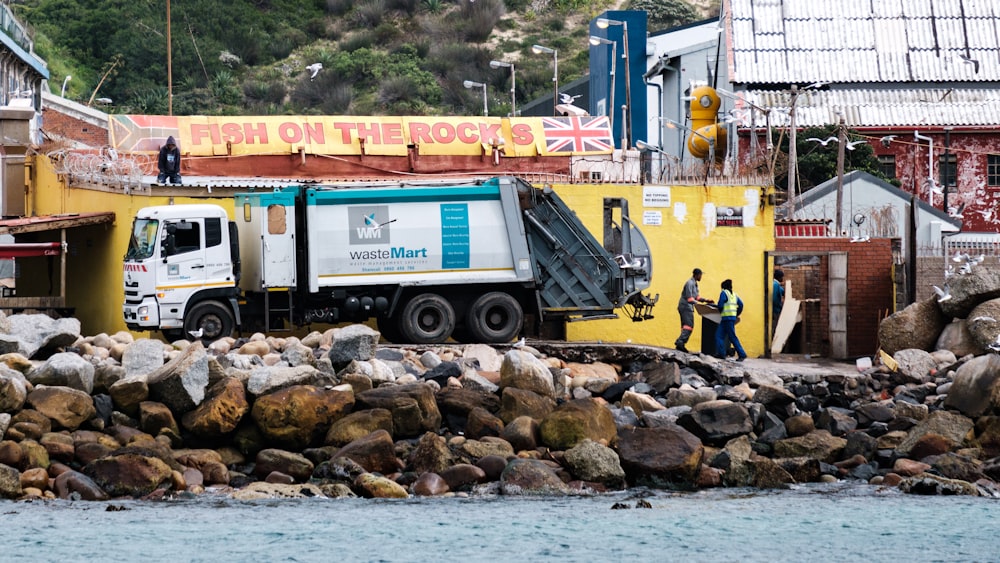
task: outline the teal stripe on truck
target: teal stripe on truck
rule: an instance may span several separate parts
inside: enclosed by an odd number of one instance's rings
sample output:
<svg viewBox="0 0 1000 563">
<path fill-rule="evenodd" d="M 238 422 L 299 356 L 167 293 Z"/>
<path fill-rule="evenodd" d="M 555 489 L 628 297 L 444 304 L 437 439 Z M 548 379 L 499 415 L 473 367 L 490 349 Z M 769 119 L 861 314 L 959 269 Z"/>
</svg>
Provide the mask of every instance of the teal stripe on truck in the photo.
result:
<svg viewBox="0 0 1000 563">
<path fill-rule="evenodd" d="M 396 188 L 380 189 L 306 189 L 306 205 L 329 205 L 420 202 L 440 202 L 500 200 L 500 191 L 498 185 L 487 185 L 470 187 Z"/>
</svg>

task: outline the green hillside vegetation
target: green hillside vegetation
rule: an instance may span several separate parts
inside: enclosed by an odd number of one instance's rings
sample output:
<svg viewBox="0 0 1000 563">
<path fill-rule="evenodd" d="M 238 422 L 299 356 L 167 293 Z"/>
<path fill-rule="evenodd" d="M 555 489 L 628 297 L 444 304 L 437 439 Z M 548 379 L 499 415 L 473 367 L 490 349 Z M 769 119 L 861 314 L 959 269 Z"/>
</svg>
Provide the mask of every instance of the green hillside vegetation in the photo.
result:
<svg viewBox="0 0 1000 563">
<path fill-rule="evenodd" d="M 378 0 L 173 0 L 170 7 L 174 115 L 476 115 L 482 112 L 481 90 L 464 88 L 463 80 L 487 83 L 491 116 L 510 112 L 509 70 L 489 68 L 490 60 L 516 61 L 516 92 L 518 105 L 552 92 L 552 56 L 531 54 L 532 44 L 558 49 L 560 84 L 565 84 L 588 73 L 588 22 L 607 9 L 645 9 L 649 15 L 651 32 L 717 15 L 718 0 L 696 9 L 683 0 L 632 0 L 632 4 L 611 4 L 609 0 Z M 50 64 L 50 89 L 57 94 L 67 75 L 66 97 L 88 105 L 100 97 L 113 100 L 105 109 L 114 113 L 168 114 L 166 0 L 28 0 L 11 5 L 18 18 L 33 30 L 37 53 Z M 324 67 L 312 79 L 306 67 L 316 62 Z"/>
</svg>

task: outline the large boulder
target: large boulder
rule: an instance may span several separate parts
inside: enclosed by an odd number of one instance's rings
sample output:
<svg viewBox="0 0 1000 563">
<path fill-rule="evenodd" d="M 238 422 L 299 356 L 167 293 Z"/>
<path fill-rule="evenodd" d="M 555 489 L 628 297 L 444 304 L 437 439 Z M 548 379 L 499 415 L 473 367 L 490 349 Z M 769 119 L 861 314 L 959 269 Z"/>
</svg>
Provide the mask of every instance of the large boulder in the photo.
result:
<svg viewBox="0 0 1000 563">
<path fill-rule="evenodd" d="M 384 474 L 390 474 L 400 470 L 403 466 L 402 462 L 397 458 L 393 440 L 389 433 L 384 430 L 376 430 L 367 436 L 354 441 L 337 451 L 330 459 L 336 459 L 342 457 L 346 457 L 360 465 L 368 472 L 376 472 Z"/>
<path fill-rule="evenodd" d="M 617 436 L 614 418 L 609 409 L 596 399 L 580 399 L 563 403 L 541 421 L 540 430 L 542 442 L 550 448 L 558 450 L 566 450 L 586 439 L 612 446 Z"/>
<path fill-rule="evenodd" d="M 942 437 L 947 441 L 951 448 L 956 448 L 961 446 L 973 436 L 972 431 L 974 427 L 974 423 L 970 418 L 955 412 L 943 410 L 938 410 L 930 413 L 926 420 L 920 422 L 910 430 L 906 436 L 895 449 L 897 454 L 901 456 L 908 456 L 917 444 L 927 435 L 934 434 Z"/>
<path fill-rule="evenodd" d="M 172 475 L 170 466 L 158 457 L 147 456 L 136 453 L 126 453 L 119 455 L 107 456 L 94 461 L 83 468 L 83 473 L 89 477 L 103 490 L 113 497 L 124 496 L 142 497 L 152 492 L 161 484 L 170 480 Z"/>
<path fill-rule="evenodd" d="M 546 397 L 555 397 L 555 389 L 552 374 L 548 367 L 532 354 L 524 351 L 515 349 L 507 352 L 504 356 L 500 372 L 500 389 L 511 387 L 529 391 Z"/>
<path fill-rule="evenodd" d="M 54 354 L 36 369 L 30 372 L 27 377 L 30 382 L 35 385 L 62 386 L 74 388 L 89 394 L 93 392 L 95 371 L 95 366 L 79 355 L 74 353 L 61 352 Z"/>
<path fill-rule="evenodd" d="M 341 328 L 333 329 L 331 346 L 326 355 L 334 367 L 340 368 L 354 360 L 365 361 L 374 358 L 380 336 L 379 332 L 363 324 L 354 324 Z"/>
<path fill-rule="evenodd" d="M 199 436 L 212 438 L 221 437 L 234 431 L 239 423 L 250 409 L 243 384 L 235 377 L 225 377 L 208 389 L 206 398 L 199 406 L 183 415 L 181 422 L 184 428 Z"/>
<path fill-rule="evenodd" d="M 518 417 L 527 416 L 539 421 L 543 420 L 556 406 L 555 400 L 550 397 L 514 387 L 507 387 L 501 393 L 501 408 L 496 414 L 505 424 L 509 424 Z"/>
<path fill-rule="evenodd" d="M 956 410 L 966 416 L 976 418 L 989 413 L 995 408 L 1000 407 L 1000 356 L 993 354 L 986 354 L 972 359 L 963 364 L 957 371 L 953 382 L 945 400 L 945 407 Z"/>
<path fill-rule="evenodd" d="M 23 493 L 20 480 L 20 472 L 14 468 L 0 463 L 0 497 L 10 499 L 15 499 L 21 496 Z"/>
<path fill-rule="evenodd" d="M 939 306 L 944 315 L 955 318 L 967 318 L 976 306 L 986 301 L 1000 297 L 1000 268 L 973 267 L 971 272 L 966 274 L 953 276 L 949 281 L 949 290 L 951 298 L 940 303 Z M 936 303 L 936 298 L 931 299 Z"/>
<path fill-rule="evenodd" d="M 297 385 L 258 397 L 254 403 L 251 415 L 263 435 L 277 446 L 295 450 L 304 448 L 322 440 L 332 424 L 350 411 L 355 402 L 353 390 L 347 384 L 330 389 L 306 385 Z"/>
<path fill-rule="evenodd" d="M 501 491 L 504 495 L 517 496 L 546 495 L 565 495 L 569 493 L 569 489 L 556 473 L 554 469 L 542 461 L 531 459 L 515 459 L 510 461 L 502 472 L 500 481 Z"/>
<path fill-rule="evenodd" d="M 361 392 L 357 396 L 357 409 L 383 408 L 392 412 L 393 426 L 393 435 L 397 438 L 410 438 L 419 436 L 428 431 L 434 432 L 440 428 L 442 418 L 436 402 L 433 387 L 425 383 L 412 383 L 403 385 L 384 386 Z"/>
<path fill-rule="evenodd" d="M 324 441 L 325 445 L 341 447 L 355 440 L 365 437 L 377 430 L 384 430 L 391 434 L 393 430 L 392 413 L 386 409 L 377 408 L 353 412 L 334 422 L 326 434 Z"/>
<path fill-rule="evenodd" d="M 25 377 L 19 373 L 4 366 L 0 365 L 0 412 L 17 412 L 22 408 L 27 396 L 27 387 Z"/>
<path fill-rule="evenodd" d="M 655 428 L 632 427 L 619 429 L 617 447 L 621 463 L 629 481 L 634 484 L 642 484 L 656 486 L 689 486 L 696 482 L 704 455 L 704 447 L 696 436 L 678 425 L 670 423 L 666 423 Z"/>
<path fill-rule="evenodd" d="M 898 365 L 898 373 L 903 376 L 907 382 L 916 383 L 922 383 L 932 379 L 932 372 L 936 369 L 937 365 L 934 359 L 929 352 L 923 349 L 911 348 L 896 351 L 892 356 Z"/>
<path fill-rule="evenodd" d="M 39 385 L 27 397 L 27 402 L 34 409 L 56 423 L 61 427 L 70 430 L 75 430 L 84 422 L 92 418 L 97 414 L 94 402 L 90 395 L 82 391 L 67 387 L 53 387 Z"/>
<path fill-rule="evenodd" d="M 181 414 L 192 410 L 203 401 L 209 381 L 208 358 L 204 347 L 200 341 L 194 341 L 172 360 L 147 376 L 146 380 L 151 398 L 165 404 L 175 413 Z"/>
<path fill-rule="evenodd" d="M 572 474 L 581 480 L 599 483 L 616 488 L 625 485 L 625 472 L 621 465 L 618 454 L 610 448 L 590 440 L 584 440 L 565 452 L 565 461 Z"/>
<path fill-rule="evenodd" d="M 305 483 L 312 475 L 315 466 L 307 457 L 297 453 L 274 448 L 263 450 L 257 453 L 255 460 L 254 473 L 259 479 L 264 479 L 273 472 L 278 472 L 291 477 L 298 483 Z"/>
<path fill-rule="evenodd" d="M 71 345 L 79 339 L 81 326 L 80 321 L 74 318 L 66 318 L 54 319 L 44 314 L 18 314 L 7 317 L 5 327 L 9 325 L 9 331 L 0 335 L 0 352 L 5 353 L 16 352 L 30 359 L 37 360 L 43 360 Z"/>
<path fill-rule="evenodd" d="M 936 297 L 914 303 L 884 319 L 879 325 L 878 338 L 881 349 L 891 355 L 902 349 L 915 348 L 926 350 L 932 350 L 945 326 L 948 322 L 948 318 L 943 314 Z"/>
<path fill-rule="evenodd" d="M 982 354 L 985 350 L 976 344 L 968 328 L 968 322 L 964 319 L 956 319 L 946 325 L 942 331 L 935 345 L 935 350 L 947 350 L 953 353 L 957 357 L 962 357 L 968 355 L 977 355 Z"/>
<path fill-rule="evenodd" d="M 418 441 L 415 447 L 409 456 L 409 466 L 411 470 L 419 474 L 424 473 L 435 473 L 440 474 L 453 464 L 454 460 L 445 438 L 432 432 L 426 432 Z"/>
<path fill-rule="evenodd" d="M 687 413 L 679 417 L 678 424 L 700 438 L 705 443 L 710 445 L 721 446 L 733 438 L 751 432 L 753 428 L 748 409 L 742 404 L 726 400 L 715 400 L 697 404 Z"/>
<path fill-rule="evenodd" d="M 807 434 L 800 436 L 778 440 L 773 445 L 775 458 L 809 457 L 831 464 L 839 460 L 847 444 L 847 439 L 833 436 L 828 430 L 815 430 Z"/>
<path fill-rule="evenodd" d="M 162 341 L 151 339 L 139 339 L 125 346 L 121 362 L 127 377 L 146 377 L 164 365 L 164 345 Z"/>
<path fill-rule="evenodd" d="M 973 308 L 966 319 L 966 325 L 974 343 L 980 350 L 986 350 L 991 346 L 995 346 L 1000 336 L 1000 298 L 995 298 L 983 302 Z"/>
<path fill-rule="evenodd" d="M 246 385 L 248 392 L 256 396 L 267 394 L 296 385 L 302 385 L 323 386 L 337 384 L 332 378 L 310 365 L 300 365 L 292 367 L 280 366 L 261 366 L 252 370 Z"/>
</svg>

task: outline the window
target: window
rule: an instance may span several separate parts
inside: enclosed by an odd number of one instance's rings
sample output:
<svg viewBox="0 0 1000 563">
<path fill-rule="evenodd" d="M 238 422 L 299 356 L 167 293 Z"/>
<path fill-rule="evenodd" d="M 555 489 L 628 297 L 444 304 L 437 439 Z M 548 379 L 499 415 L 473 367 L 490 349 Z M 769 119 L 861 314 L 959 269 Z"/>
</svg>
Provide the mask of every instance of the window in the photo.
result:
<svg viewBox="0 0 1000 563">
<path fill-rule="evenodd" d="M 957 157 L 953 154 L 939 156 L 939 179 L 942 186 L 956 186 Z"/>
<path fill-rule="evenodd" d="M 878 156 L 880 172 L 888 179 L 896 179 L 896 168 L 895 155 L 891 154 L 883 155 Z"/>
<path fill-rule="evenodd" d="M 987 158 L 987 174 L 988 186 L 993 187 L 1000 187 L 1000 155 L 989 154 Z"/>
<path fill-rule="evenodd" d="M 222 235 L 221 218 L 206 218 L 205 223 L 206 248 L 217 246 L 222 243 Z"/>
<path fill-rule="evenodd" d="M 168 249 L 168 255 L 178 254 L 195 251 L 200 248 L 200 232 L 199 223 L 181 221 L 181 222 L 170 224 L 168 232 L 173 239 L 172 249 Z"/>
</svg>

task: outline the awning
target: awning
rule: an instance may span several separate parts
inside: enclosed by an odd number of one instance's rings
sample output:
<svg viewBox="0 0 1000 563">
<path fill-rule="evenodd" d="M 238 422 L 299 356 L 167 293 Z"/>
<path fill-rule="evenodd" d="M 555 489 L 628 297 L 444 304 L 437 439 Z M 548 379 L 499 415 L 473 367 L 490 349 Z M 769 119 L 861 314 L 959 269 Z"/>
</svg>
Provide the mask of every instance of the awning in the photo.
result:
<svg viewBox="0 0 1000 563">
<path fill-rule="evenodd" d="M 114 212 L 93 212 L 89 213 L 72 213 L 31 217 L 26 217 L 0 220 L 0 235 L 5 234 L 15 235 L 26 233 L 59 230 L 69 228 L 114 222 L 115 216 Z"/>
<path fill-rule="evenodd" d="M 49 243 L 42 243 L 0 244 L 0 259 L 6 259 L 45 256 L 57 256 L 61 254 L 62 250 L 62 243 L 58 242 L 51 242 Z"/>
</svg>

